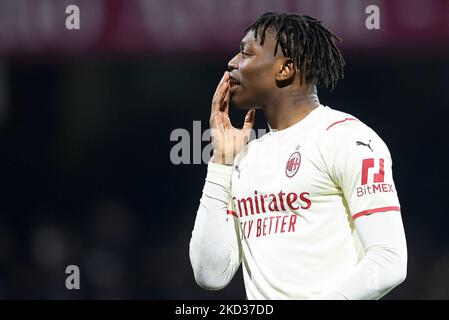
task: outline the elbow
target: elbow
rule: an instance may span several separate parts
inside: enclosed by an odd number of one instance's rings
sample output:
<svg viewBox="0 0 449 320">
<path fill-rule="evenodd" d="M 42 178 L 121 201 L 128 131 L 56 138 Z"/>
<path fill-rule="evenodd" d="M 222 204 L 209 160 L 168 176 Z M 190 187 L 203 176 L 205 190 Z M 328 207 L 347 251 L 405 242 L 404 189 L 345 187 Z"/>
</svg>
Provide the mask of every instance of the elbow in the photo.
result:
<svg viewBox="0 0 449 320">
<path fill-rule="evenodd" d="M 397 250 L 399 251 L 396 255 L 396 259 L 394 259 L 393 270 L 392 274 L 396 275 L 393 277 L 392 289 L 393 288 L 401 284 L 406 280 L 407 274 L 407 253 L 406 249 L 402 249 L 404 250 Z"/>
<path fill-rule="evenodd" d="M 406 280 L 407 274 L 407 263 L 405 262 L 403 263 L 398 263 L 398 265 L 396 269 L 396 275 L 395 280 L 393 285 L 395 287 L 401 284 Z"/>
<path fill-rule="evenodd" d="M 230 281 L 226 276 L 226 272 L 224 273 L 220 272 L 219 264 L 214 263 L 213 259 L 207 259 L 201 254 L 201 250 L 192 250 L 192 247 L 189 253 L 191 265 L 193 270 L 195 280 L 198 285 L 202 288 L 208 290 L 218 290 L 222 289 L 227 286 Z"/>
<path fill-rule="evenodd" d="M 198 286 L 204 289 L 209 290 L 220 290 L 224 288 L 228 285 L 229 281 L 219 272 L 217 272 L 217 268 L 212 265 L 202 262 L 191 257 L 191 263 L 194 275 L 195 280 Z"/>
<path fill-rule="evenodd" d="M 209 290 L 220 290 L 224 288 L 228 285 L 228 282 L 226 281 L 221 277 L 217 275 L 203 269 L 204 270 L 199 270 L 195 271 L 194 269 L 194 274 L 195 280 L 198 286 L 204 289 Z"/>
<path fill-rule="evenodd" d="M 374 295 L 378 298 L 380 298 L 404 282 L 407 276 L 407 255 L 403 251 L 390 248 L 382 248 L 378 250 L 372 250 L 369 255 L 371 259 L 372 263 L 369 270 L 373 272 L 368 272 L 370 275 L 369 279 L 374 282 L 368 281 L 371 283 L 377 283 L 374 287 L 376 290 Z"/>
<path fill-rule="evenodd" d="M 389 275 L 386 276 L 386 280 L 380 288 L 379 292 L 382 296 L 389 292 L 404 282 L 406 278 L 406 271 L 402 270 L 398 270 L 394 269 L 396 270 L 391 270 Z"/>
<path fill-rule="evenodd" d="M 397 257 L 390 265 L 389 272 L 389 276 L 385 277 L 388 279 L 385 284 L 384 290 L 385 293 L 390 291 L 395 288 L 401 284 L 406 280 L 407 274 L 407 262 L 406 258 L 401 257 Z"/>
<path fill-rule="evenodd" d="M 390 270 L 390 276 L 385 277 L 389 280 L 385 281 L 383 288 L 379 291 L 380 296 L 379 297 L 379 298 L 383 296 L 389 292 L 394 289 L 405 281 L 407 274 L 406 266 L 400 265 L 401 266 L 397 266 L 392 270 Z"/>
</svg>

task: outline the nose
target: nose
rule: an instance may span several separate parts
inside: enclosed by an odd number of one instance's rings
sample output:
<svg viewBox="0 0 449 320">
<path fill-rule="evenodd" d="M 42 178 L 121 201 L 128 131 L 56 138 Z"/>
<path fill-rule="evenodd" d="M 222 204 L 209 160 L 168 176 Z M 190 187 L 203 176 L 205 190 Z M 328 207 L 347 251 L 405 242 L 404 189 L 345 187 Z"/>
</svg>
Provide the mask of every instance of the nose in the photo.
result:
<svg viewBox="0 0 449 320">
<path fill-rule="evenodd" d="M 238 69 L 238 65 L 237 60 L 238 54 L 236 54 L 228 63 L 228 67 L 229 71 L 231 71 L 235 69 Z"/>
</svg>

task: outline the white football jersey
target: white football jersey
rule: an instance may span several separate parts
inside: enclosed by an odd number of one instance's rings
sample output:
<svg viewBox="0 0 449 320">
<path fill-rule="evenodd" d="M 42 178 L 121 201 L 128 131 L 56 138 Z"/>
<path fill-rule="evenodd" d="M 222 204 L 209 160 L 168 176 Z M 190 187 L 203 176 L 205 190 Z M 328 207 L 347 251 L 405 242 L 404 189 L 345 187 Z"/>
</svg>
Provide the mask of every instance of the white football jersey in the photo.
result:
<svg viewBox="0 0 449 320">
<path fill-rule="evenodd" d="M 400 206 L 392 175 L 392 161 L 388 148 L 379 136 L 366 125 L 351 115 L 320 105 L 301 121 L 281 131 L 272 131 L 249 143 L 235 159 L 227 217 L 233 216 L 241 246 L 241 255 L 247 299 L 306 299 L 324 290 L 332 288 L 336 282 L 347 274 L 364 257 L 363 249 L 354 226 L 354 219 L 367 214 L 389 211 L 400 211 Z"/>
</svg>

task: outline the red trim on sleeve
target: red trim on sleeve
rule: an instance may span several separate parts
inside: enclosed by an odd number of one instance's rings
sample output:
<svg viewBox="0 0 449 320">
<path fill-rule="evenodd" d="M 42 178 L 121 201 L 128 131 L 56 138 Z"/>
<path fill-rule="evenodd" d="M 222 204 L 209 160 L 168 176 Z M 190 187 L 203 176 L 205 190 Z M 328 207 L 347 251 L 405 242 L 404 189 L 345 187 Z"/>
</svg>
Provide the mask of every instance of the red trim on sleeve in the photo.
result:
<svg viewBox="0 0 449 320">
<path fill-rule="evenodd" d="M 237 219 L 238 217 L 238 215 L 236 214 L 237 213 L 231 210 L 227 210 L 227 214 L 229 214 L 235 216 Z"/>
<path fill-rule="evenodd" d="M 384 207 L 366 210 L 355 214 L 352 216 L 353 220 L 354 220 L 361 216 L 366 215 L 367 215 L 378 212 L 395 211 L 400 211 L 400 207 L 398 206 L 390 206 L 388 207 Z"/>
<path fill-rule="evenodd" d="M 354 120 L 359 121 L 358 119 L 354 118 L 346 118 L 344 119 L 333 123 L 325 130 L 328 130 L 333 126 L 340 123 L 350 120 Z"/>
</svg>

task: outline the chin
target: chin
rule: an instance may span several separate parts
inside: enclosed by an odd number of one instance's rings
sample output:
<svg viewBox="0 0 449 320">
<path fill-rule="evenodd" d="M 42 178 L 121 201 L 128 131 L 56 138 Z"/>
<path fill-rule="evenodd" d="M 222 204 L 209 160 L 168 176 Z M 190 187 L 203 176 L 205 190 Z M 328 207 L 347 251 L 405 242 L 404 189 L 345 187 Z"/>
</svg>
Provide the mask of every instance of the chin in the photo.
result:
<svg viewBox="0 0 449 320">
<path fill-rule="evenodd" d="M 246 100 L 239 99 L 237 95 L 232 95 L 231 97 L 231 101 L 232 103 L 237 109 L 242 110 L 249 110 L 253 108 L 254 108 L 254 104 L 249 101 L 244 101 Z"/>
</svg>

